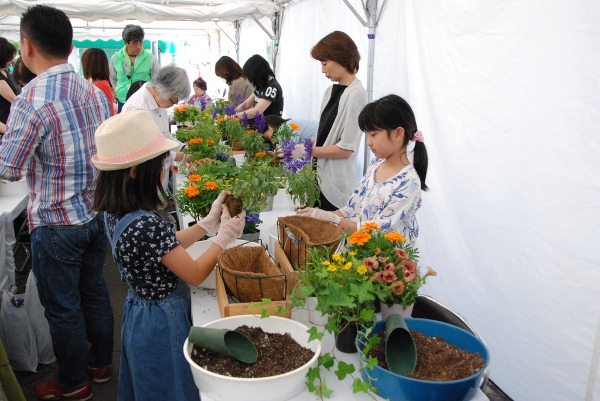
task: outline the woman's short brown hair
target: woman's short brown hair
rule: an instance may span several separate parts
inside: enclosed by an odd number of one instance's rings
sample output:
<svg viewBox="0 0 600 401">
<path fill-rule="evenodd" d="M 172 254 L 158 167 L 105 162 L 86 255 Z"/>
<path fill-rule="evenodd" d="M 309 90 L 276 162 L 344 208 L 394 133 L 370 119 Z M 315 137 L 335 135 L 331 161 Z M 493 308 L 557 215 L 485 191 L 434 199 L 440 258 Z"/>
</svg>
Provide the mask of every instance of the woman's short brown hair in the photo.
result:
<svg viewBox="0 0 600 401">
<path fill-rule="evenodd" d="M 319 61 L 335 61 L 347 69 L 351 73 L 356 73 L 359 69 L 360 54 L 355 43 L 346 33 L 339 31 L 334 31 L 323 38 L 311 49 L 311 57 Z"/>
<path fill-rule="evenodd" d="M 242 67 L 234 60 L 228 56 L 223 56 L 215 63 L 215 74 L 221 78 L 225 79 L 227 85 L 231 85 L 233 81 L 243 76 Z"/>
<path fill-rule="evenodd" d="M 99 48 L 88 48 L 82 55 L 81 59 L 83 74 L 86 79 L 99 80 L 105 80 L 110 82 L 110 74 L 107 56 L 103 50 Z"/>
</svg>

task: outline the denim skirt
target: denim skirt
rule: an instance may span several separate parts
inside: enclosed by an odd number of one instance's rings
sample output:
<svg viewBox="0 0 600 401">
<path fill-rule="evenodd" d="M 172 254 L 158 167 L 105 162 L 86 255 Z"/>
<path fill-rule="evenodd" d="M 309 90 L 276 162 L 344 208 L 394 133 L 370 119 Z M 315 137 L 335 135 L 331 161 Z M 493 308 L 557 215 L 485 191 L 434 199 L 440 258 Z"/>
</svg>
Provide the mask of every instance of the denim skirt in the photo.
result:
<svg viewBox="0 0 600 401">
<path fill-rule="evenodd" d="M 179 400 L 200 400 L 199 391 L 194 382 L 190 367 L 183 354 L 183 345 L 191 327 L 191 306 L 189 286 L 180 280 L 177 290 L 160 300 L 149 300 L 136 294 L 130 289 L 124 305 L 122 324 L 118 395 L 118 401 Z"/>
</svg>

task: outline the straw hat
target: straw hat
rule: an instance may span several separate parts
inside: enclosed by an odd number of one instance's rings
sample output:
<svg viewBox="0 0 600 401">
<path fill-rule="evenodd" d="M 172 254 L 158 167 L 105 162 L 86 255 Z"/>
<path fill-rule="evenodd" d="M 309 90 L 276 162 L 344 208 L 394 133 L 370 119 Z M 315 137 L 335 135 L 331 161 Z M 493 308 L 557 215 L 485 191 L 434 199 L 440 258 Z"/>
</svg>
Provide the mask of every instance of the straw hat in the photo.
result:
<svg viewBox="0 0 600 401">
<path fill-rule="evenodd" d="M 92 158 L 92 162 L 99 170 L 110 171 L 128 168 L 140 164 L 172 149 L 180 145 L 175 141 L 165 138 L 149 113 L 141 110 L 135 110 L 118 114 L 104 121 L 95 132 L 95 137 L 97 152 Z"/>
</svg>

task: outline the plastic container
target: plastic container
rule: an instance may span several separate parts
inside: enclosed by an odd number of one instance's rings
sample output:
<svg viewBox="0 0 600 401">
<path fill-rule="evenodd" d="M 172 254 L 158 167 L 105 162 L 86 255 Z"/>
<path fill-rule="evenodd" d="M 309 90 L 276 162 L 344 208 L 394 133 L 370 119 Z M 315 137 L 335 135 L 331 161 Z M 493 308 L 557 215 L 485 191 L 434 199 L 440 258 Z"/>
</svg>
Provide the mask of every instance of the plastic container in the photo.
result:
<svg viewBox="0 0 600 401">
<path fill-rule="evenodd" d="M 186 338 L 183 350 L 186 358 L 190 365 L 195 383 L 203 394 L 215 401 L 254 401 L 258 399 L 262 401 L 283 401 L 294 397 L 306 389 L 306 374 L 309 368 L 317 367 L 317 360 L 321 350 L 321 344 L 319 340 L 308 341 L 309 335 L 306 326 L 293 320 L 273 316 L 262 319 L 258 316 L 247 315 L 229 317 L 210 322 L 202 327 L 226 329 L 234 329 L 243 325 L 254 327 L 261 327 L 265 332 L 276 333 L 290 333 L 293 339 L 301 345 L 314 351 L 315 355 L 310 361 L 298 369 L 276 376 L 260 378 L 238 378 L 216 374 L 200 367 L 192 361 L 190 357 L 192 346 Z"/>
<path fill-rule="evenodd" d="M 376 365 L 373 370 L 368 372 L 372 379 L 378 379 L 373 384 L 378 388 L 376 394 L 392 401 L 424 401 L 428 400 L 445 401 L 461 401 L 475 395 L 480 385 L 485 368 L 470 377 L 459 380 L 441 382 L 420 380 L 398 375 Z M 469 332 L 452 325 L 428 319 L 406 318 L 406 323 L 409 329 L 421 332 L 430 337 L 441 337 L 447 342 L 460 348 L 473 352 L 479 352 L 486 365 L 489 366 L 489 353 L 483 342 Z M 378 321 L 370 335 L 374 335 L 385 328 L 386 320 Z M 365 358 L 364 354 L 360 351 L 359 340 L 365 334 L 362 330 L 357 337 L 356 345 L 359 350 L 359 356 L 362 362 Z M 368 381 L 367 374 L 363 368 L 361 375 L 363 380 Z"/>
<path fill-rule="evenodd" d="M 269 252 L 272 256 L 274 256 L 275 248 L 275 243 L 278 242 L 278 232 L 277 223 L 275 223 L 275 224 L 268 228 L 269 242 L 268 248 Z"/>
</svg>

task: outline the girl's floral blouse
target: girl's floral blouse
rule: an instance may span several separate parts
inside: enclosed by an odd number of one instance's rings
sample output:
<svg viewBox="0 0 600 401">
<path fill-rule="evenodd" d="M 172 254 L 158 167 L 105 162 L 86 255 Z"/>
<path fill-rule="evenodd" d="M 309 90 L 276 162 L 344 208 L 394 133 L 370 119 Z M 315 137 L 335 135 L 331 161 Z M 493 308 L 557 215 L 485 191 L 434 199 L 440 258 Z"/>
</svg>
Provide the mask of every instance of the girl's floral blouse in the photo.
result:
<svg viewBox="0 0 600 401">
<path fill-rule="evenodd" d="M 384 233 L 395 231 L 401 233 L 413 246 L 419 234 L 419 226 L 415 215 L 421 204 L 421 184 L 417 173 L 412 164 L 408 165 L 396 175 L 386 181 L 376 182 L 374 178 L 375 171 L 384 160 L 375 158 L 371 163 L 367 171 L 353 192 L 346 206 L 339 210 L 346 220 L 357 220 L 357 216 L 362 216 L 362 221 L 375 221 Z"/>
<path fill-rule="evenodd" d="M 154 300 L 163 298 L 176 290 L 180 279 L 161 263 L 161 258 L 180 244 L 175 235 L 174 224 L 166 221 L 156 215 L 151 216 L 142 216 L 131 223 L 123 232 L 117 243 L 117 261 L 122 267 L 122 279 L 127 282 L 134 292 L 141 297 Z M 108 226 L 111 237 L 113 235 L 115 227 L 123 216 L 121 215 L 108 214 Z"/>
</svg>

